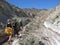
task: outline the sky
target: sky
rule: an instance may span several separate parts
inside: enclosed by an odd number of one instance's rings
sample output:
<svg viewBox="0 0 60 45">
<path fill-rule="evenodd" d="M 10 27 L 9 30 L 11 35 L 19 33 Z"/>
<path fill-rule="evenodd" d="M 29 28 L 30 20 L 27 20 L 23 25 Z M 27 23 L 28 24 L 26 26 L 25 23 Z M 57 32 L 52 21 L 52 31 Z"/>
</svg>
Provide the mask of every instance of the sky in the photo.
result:
<svg viewBox="0 0 60 45">
<path fill-rule="evenodd" d="M 56 7 L 59 3 L 60 5 L 60 0 L 7 0 L 7 2 L 9 2 L 11 4 L 16 6 L 20 8 L 31 8 L 44 9 L 48 9 Z"/>
</svg>

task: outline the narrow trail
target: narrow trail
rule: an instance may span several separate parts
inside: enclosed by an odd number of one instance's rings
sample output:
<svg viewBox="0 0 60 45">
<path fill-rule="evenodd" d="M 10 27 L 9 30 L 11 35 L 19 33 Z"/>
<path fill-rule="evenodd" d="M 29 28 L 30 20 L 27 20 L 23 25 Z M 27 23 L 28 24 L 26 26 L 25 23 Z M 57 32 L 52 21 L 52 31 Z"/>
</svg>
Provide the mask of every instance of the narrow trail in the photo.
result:
<svg viewBox="0 0 60 45">
<path fill-rule="evenodd" d="M 7 42 L 8 38 L 8 36 L 3 36 L 5 37 L 1 37 L 0 40 L 0 45 L 1 45 L 6 42 Z"/>
<path fill-rule="evenodd" d="M 12 42 L 10 42 L 10 44 L 7 42 L 9 41 L 6 42 L 2 45 L 12 45 Z M 11 39 L 14 40 L 16 38 L 14 37 Z"/>
</svg>

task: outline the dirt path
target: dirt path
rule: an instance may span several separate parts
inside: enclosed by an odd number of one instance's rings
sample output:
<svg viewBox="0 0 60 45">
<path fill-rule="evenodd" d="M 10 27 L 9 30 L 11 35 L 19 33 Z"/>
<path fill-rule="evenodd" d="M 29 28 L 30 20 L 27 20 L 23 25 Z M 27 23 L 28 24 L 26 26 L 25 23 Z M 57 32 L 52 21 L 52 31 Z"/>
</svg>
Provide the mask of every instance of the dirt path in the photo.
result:
<svg viewBox="0 0 60 45">
<path fill-rule="evenodd" d="M 9 43 L 11 44 L 9 44 L 7 40 L 3 45 L 8 45 L 12 45 L 12 42 Z M 16 38 L 14 36 L 12 39 L 12 41 Z"/>
</svg>

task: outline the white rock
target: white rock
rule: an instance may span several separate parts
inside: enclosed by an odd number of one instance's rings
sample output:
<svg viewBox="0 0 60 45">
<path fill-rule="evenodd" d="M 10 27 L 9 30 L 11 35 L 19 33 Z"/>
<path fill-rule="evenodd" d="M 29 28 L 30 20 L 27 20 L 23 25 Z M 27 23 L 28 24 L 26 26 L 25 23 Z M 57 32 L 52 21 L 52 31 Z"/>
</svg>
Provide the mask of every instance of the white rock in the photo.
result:
<svg viewBox="0 0 60 45">
<path fill-rule="evenodd" d="M 12 44 L 13 45 L 21 45 L 19 43 L 19 39 L 15 39 Z"/>
<path fill-rule="evenodd" d="M 56 11 L 50 14 L 50 15 L 44 23 L 45 27 L 52 29 L 51 31 L 50 29 L 51 34 L 52 34 L 49 41 L 51 42 L 51 45 L 60 45 L 60 6 L 58 7 L 56 7 Z"/>
<path fill-rule="evenodd" d="M 13 41 L 12 45 L 20 45 L 19 42 L 20 39 L 23 39 L 19 37 L 23 36 L 22 35 L 21 33 L 20 35 L 16 36 L 15 40 Z"/>
</svg>

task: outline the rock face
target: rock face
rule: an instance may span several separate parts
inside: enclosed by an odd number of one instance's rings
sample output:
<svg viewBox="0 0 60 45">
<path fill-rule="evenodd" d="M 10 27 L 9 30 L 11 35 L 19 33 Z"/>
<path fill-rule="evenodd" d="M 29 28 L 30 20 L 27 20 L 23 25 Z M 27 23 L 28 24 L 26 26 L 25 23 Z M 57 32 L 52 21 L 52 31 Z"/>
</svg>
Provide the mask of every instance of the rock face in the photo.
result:
<svg viewBox="0 0 60 45">
<path fill-rule="evenodd" d="M 55 42 L 55 44 L 52 40 L 51 42 L 54 44 L 51 45 L 60 45 L 60 38 L 59 40 L 60 36 L 60 6 L 59 4 L 56 8 L 56 10 L 52 13 L 50 15 L 44 23 L 44 25 L 48 28 L 53 29 L 51 31 L 53 36 L 52 37 Z M 54 35 L 55 35 L 55 36 L 54 37 Z"/>
</svg>

